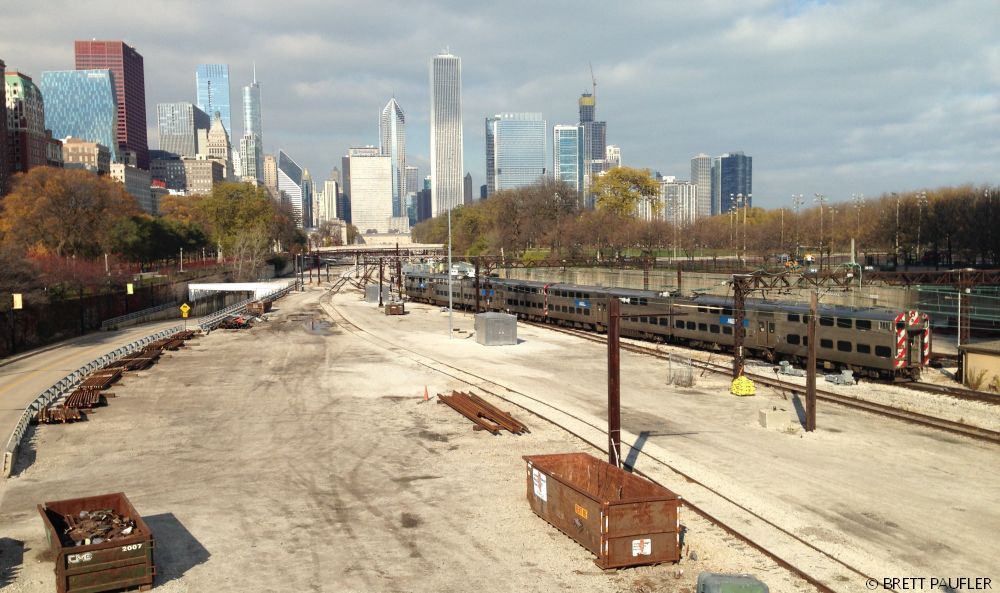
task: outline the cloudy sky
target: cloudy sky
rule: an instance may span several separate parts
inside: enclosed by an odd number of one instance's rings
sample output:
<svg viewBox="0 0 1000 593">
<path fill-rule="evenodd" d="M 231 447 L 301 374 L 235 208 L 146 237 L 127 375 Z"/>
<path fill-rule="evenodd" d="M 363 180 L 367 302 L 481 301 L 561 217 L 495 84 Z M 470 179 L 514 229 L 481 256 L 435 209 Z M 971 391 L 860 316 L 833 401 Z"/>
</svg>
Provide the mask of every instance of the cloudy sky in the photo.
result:
<svg viewBox="0 0 1000 593">
<path fill-rule="evenodd" d="M 229 63 L 231 71 L 234 128 L 241 135 L 239 96 L 255 60 L 263 97 L 265 151 L 284 150 L 322 181 L 349 147 L 377 143 L 378 114 L 393 94 L 406 113 L 408 159 L 429 174 L 429 62 L 445 46 L 462 58 L 466 166 L 477 186 L 485 182 L 484 116 L 501 111 L 540 111 L 551 125 L 577 122 L 577 97 L 591 86 L 589 62 L 597 78 L 598 118 L 608 122 L 608 143 L 621 146 L 623 163 L 688 179 L 691 156 L 741 150 L 754 158 L 754 204 L 769 207 L 790 206 L 792 194 L 826 194 L 834 201 L 848 200 L 853 192 L 868 195 L 957 184 L 1000 183 L 1000 2 L 993 0 L 924 1 L 920 0 L 707 0 L 541 1 L 414 0 L 357 2 L 281 0 L 120 2 L 107 0 L 15 2 L 5 11 L 0 60 L 31 75 L 73 67 L 73 39 L 124 39 L 144 55 L 150 148 L 156 148 L 155 103 L 195 100 L 195 66 L 199 63 Z"/>
</svg>

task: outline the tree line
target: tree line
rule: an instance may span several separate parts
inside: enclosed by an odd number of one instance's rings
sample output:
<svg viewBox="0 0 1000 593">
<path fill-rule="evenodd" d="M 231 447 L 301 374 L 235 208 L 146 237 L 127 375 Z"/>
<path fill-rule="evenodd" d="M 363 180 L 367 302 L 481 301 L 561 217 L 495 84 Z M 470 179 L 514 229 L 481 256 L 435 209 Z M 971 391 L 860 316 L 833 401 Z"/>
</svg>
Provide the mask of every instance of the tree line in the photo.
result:
<svg viewBox="0 0 1000 593">
<path fill-rule="evenodd" d="M 747 208 L 725 214 L 700 218 L 689 224 L 670 224 L 659 211 L 658 188 L 648 171 L 619 167 L 595 181 L 596 209 L 581 208 L 579 195 L 570 186 L 546 178 L 528 187 L 496 192 L 489 199 L 451 210 L 453 252 L 469 256 L 506 254 L 508 258 L 545 259 L 598 257 L 612 258 L 630 254 L 654 254 L 683 257 L 745 255 L 759 259 L 820 253 L 849 253 L 852 238 L 858 252 L 884 263 L 940 265 L 1000 265 L 1000 187 L 967 185 L 910 192 L 890 193 L 870 198 L 814 203 L 807 207 Z M 414 239 L 419 242 L 447 243 L 447 216 L 438 216 L 415 226 Z M 649 221 L 638 216 L 644 210 L 653 213 Z"/>
<path fill-rule="evenodd" d="M 11 192 L 0 200 L 0 292 L 26 291 L 70 282 L 100 282 L 109 261 L 135 262 L 148 266 L 162 260 L 177 260 L 182 248 L 189 258 L 205 249 L 222 255 L 238 279 L 253 278 L 276 249 L 297 249 L 305 245 L 305 236 L 296 228 L 289 204 L 273 200 L 265 189 L 244 183 L 218 183 L 208 195 L 162 197 L 158 217 L 142 212 L 135 200 L 118 181 L 82 170 L 39 167 L 14 177 Z"/>
</svg>

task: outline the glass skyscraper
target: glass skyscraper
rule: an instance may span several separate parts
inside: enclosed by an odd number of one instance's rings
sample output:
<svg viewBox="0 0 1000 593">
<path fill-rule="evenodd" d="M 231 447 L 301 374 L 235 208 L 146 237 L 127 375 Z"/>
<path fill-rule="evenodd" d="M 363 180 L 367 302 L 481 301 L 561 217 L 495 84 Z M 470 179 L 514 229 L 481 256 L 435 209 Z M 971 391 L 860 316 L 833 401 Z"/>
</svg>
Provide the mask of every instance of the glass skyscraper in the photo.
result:
<svg viewBox="0 0 1000 593">
<path fill-rule="evenodd" d="M 277 188 L 279 193 L 284 193 L 292 208 L 296 226 L 303 229 L 311 223 L 311 213 L 303 198 L 302 183 L 303 169 L 284 152 L 279 149 L 277 161 Z"/>
<path fill-rule="evenodd" d="M 538 181 L 546 172 L 547 125 L 541 113 L 500 113 L 487 120 L 492 123 L 492 142 L 488 142 L 487 149 L 493 148 L 493 188 L 487 190 L 489 196 L 494 192 L 530 185 Z"/>
<path fill-rule="evenodd" d="M 744 205 L 735 203 L 741 194 L 746 201 L 745 205 L 752 206 L 752 158 L 740 152 L 727 153 L 713 159 L 712 172 L 712 214 L 724 214 L 735 208 Z"/>
<path fill-rule="evenodd" d="M 110 69 L 91 70 L 48 71 L 42 73 L 40 85 L 45 102 L 45 126 L 52 131 L 54 138 L 72 137 L 102 144 L 108 148 L 115 163 L 120 161 L 117 133 L 118 129 L 117 117 L 118 111 L 113 79 Z"/>
<path fill-rule="evenodd" d="M 197 143 L 198 130 L 208 130 L 211 123 L 210 116 L 191 103 L 183 102 L 177 103 L 162 103 L 157 105 L 157 115 L 159 142 L 159 149 L 180 156 L 195 157 L 199 151 Z"/>
<path fill-rule="evenodd" d="M 135 157 L 135 165 L 148 171 L 149 167 L 143 57 L 134 48 L 119 40 L 107 41 L 90 40 L 75 42 L 75 70 L 110 69 L 117 103 L 117 147 L 108 146 L 115 152 L 119 152 L 123 163 L 129 160 L 122 151 L 126 151 Z"/>
<path fill-rule="evenodd" d="M 199 64 L 196 69 L 196 101 L 198 108 L 211 116 L 216 112 L 220 113 L 223 125 L 230 139 L 234 136 L 231 124 L 229 69 L 228 64 Z"/>
<path fill-rule="evenodd" d="M 697 186 L 697 197 L 696 216 L 701 217 L 709 216 L 713 214 L 712 201 L 712 178 L 711 174 L 712 168 L 712 157 L 702 153 L 697 155 L 691 159 L 691 172 L 690 181 Z"/>
<path fill-rule="evenodd" d="M 464 169 L 461 90 L 461 58 L 445 52 L 433 58 L 430 71 L 431 101 L 430 137 L 431 161 L 431 190 L 432 212 L 434 216 L 445 212 L 463 203 L 463 183 Z"/>
<path fill-rule="evenodd" d="M 582 152 L 580 148 L 580 126 L 556 125 L 553 129 L 553 174 L 556 180 L 561 181 L 569 185 L 575 190 L 579 192 L 582 185 Z"/>
<path fill-rule="evenodd" d="M 380 154 L 390 158 L 392 181 L 392 217 L 403 216 L 403 201 L 407 193 L 405 170 L 406 157 L 405 150 L 405 115 L 393 97 L 386 105 L 381 113 L 379 126 L 380 132 Z"/>
</svg>

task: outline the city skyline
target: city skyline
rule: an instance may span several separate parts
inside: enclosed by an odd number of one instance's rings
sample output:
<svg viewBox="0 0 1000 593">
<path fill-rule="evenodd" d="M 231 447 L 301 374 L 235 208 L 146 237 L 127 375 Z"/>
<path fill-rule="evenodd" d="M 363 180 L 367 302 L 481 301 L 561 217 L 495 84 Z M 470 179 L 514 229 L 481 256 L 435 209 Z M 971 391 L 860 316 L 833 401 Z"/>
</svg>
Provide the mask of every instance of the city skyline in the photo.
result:
<svg viewBox="0 0 1000 593">
<path fill-rule="evenodd" d="M 579 93 L 591 90 L 590 60 L 597 80 L 598 119 L 608 122 L 607 143 L 622 147 L 624 163 L 687 179 L 691 158 L 700 153 L 716 156 L 735 149 L 755 156 L 754 202 L 765 207 L 789 206 L 791 194 L 819 192 L 843 202 L 854 192 L 870 195 L 946 185 L 995 182 L 995 166 L 1000 150 L 990 139 L 1000 133 L 997 50 L 987 23 L 1000 19 L 1000 6 L 968 2 L 916 11 L 901 2 L 871 6 L 861 2 L 783 2 L 762 0 L 749 3 L 717 2 L 694 11 L 671 5 L 635 3 L 604 19 L 568 18 L 581 34 L 569 42 L 544 33 L 558 22 L 555 7 L 531 7 L 540 12 L 529 22 L 517 22 L 519 36 L 533 41 L 503 53 L 489 49 L 514 33 L 513 26 L 495 23 L 483 5 L 470 5 L 466 14 L 456 15 L 444 4 L 424 3 L 426 27 L 412 28 L 412 19 L 390 19 L 383 24 L 396 35 L 380 48 L 364 37 L 374 16 L 370 11 L 352 11 L 331 22 L 322 4 L 303 5 L 294 18 L 245 2 L 238 32 L 217 32 L 217 23 L 188 11 L 149 6 L 143 19 L 132 18 L 110 3 L 27 6 L 8 16 L 9 28 L 0 45 L 0 60 L 38 80 L 42 71 L 73 69 L 73 41 L 81 38 L 122 39 L 145 57 L 147 129 L 155 137 L 155 104 L 194 100 L 190 75 L 200 63 L 229 63 L 231 84 L 242 86 L 252 81 L 252 59 L 267 93 L 268 147 L 283 146 L 311 170 L 329 170 L 350 146 L 373 142 L 371 115 L 393 94 L 407 109 L 408 161 L 430 172 L 427 62 L 446 44 L 463 60 L 464 173 L 470 171 L 477 186 L 485 181 L 483 117 L 504 111 L 539 111 L 550 124 L 576 124 Z M 608 48 L 597 55 L 585 42 L 600 31 Z M 667 21 L 676 32 L 667 44 L 654 33 Z M 59 10 L 68 23 L 39 24 L 51 10 Z M 939 36 L 943 22 L 953 34 L 933 45 L 925 41 Z M 231 139 L 241 138 L 243 130 L 229 130 Z"/>
</svg>

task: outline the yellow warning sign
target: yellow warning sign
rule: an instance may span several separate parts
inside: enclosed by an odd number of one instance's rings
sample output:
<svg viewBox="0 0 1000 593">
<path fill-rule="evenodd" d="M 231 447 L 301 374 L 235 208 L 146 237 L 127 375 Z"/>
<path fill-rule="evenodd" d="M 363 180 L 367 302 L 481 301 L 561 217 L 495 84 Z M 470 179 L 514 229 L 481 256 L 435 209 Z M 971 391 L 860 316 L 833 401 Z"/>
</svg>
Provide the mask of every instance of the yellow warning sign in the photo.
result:
<svg viewBox="0 0 1000 593">
<path fill-rule="evenodd" d="M 188 314 L 191 309 L 191 308 L 187 303 L 183 303 L 179 308 L 182 314 L 183 319 L 184 318 L 188 318 Z"/>
<path fill-rule="evenodd" d="M 581 505 L 574 504 L 575 513 L 579 516 L 584 519 L 588 519 L 588 512 L 586 508 L 579 506 Z"/>
</svg>

